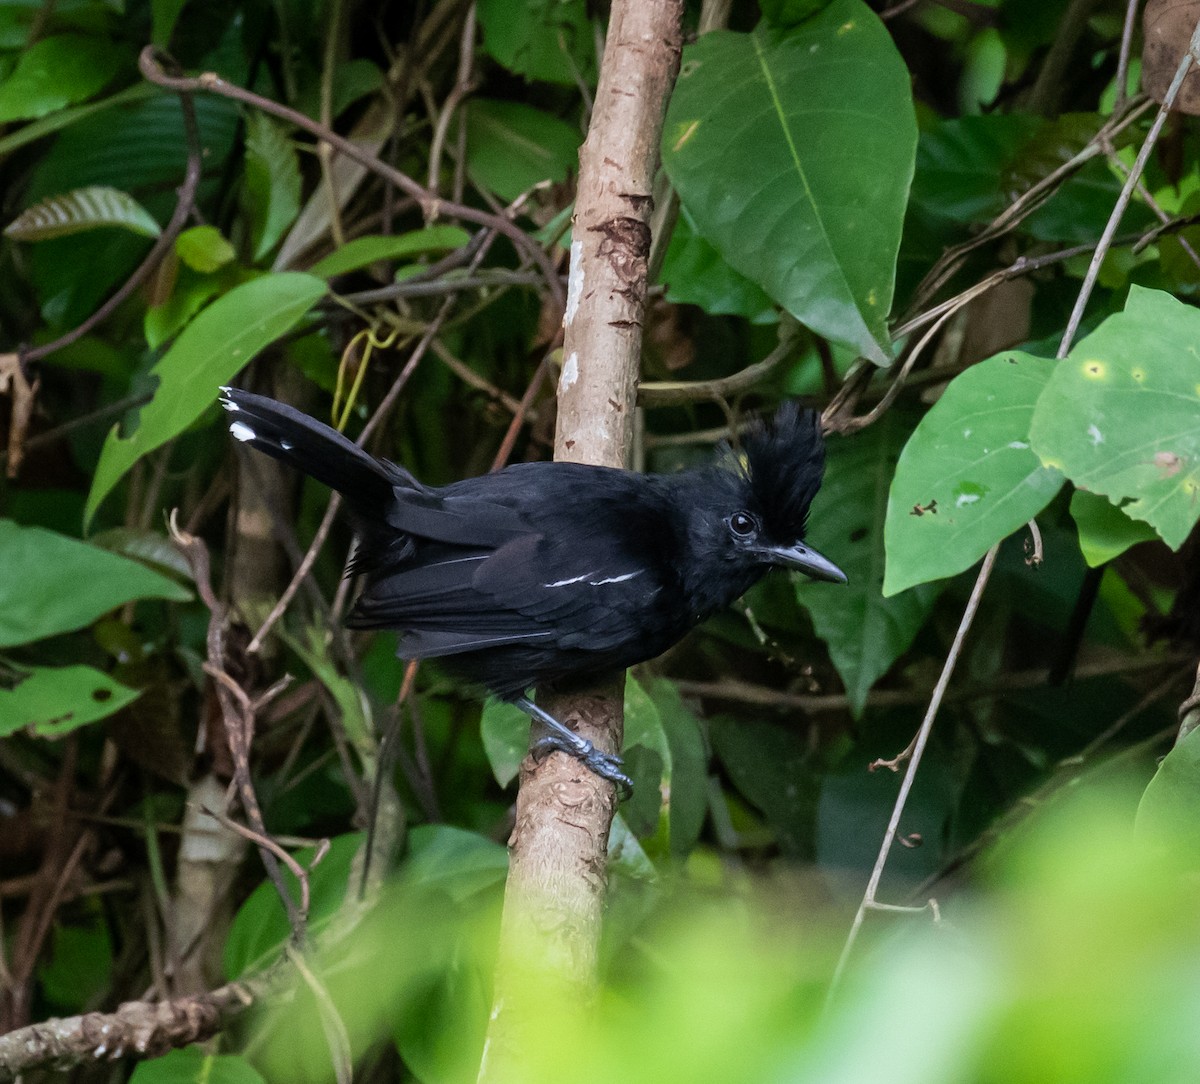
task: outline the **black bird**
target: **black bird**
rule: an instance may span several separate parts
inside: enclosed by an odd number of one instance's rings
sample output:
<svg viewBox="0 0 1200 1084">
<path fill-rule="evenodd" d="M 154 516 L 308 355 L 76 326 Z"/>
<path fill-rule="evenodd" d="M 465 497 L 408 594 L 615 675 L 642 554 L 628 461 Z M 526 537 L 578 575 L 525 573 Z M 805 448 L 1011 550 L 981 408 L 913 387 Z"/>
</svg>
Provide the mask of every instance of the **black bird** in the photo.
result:
<svg viewBox="0 0 1200 1084">
<path fill-rule="evenodd" d="M 770 426 L 759 425 L 744 438 L 740 458 L 727 451 L 709 466 L 669 475 L 645 475 L 613 468 L 554 462 L 524 463 L 438 488 L 424 486 L 402 467 L 370 455 L 337 431 L 276 400 L 225 387 L 221 397 L 233 437 L 315 478 L 344 496 L 359 541 L 351 568 L 364 576 L 364 587 L 346 621 L 351 628 L 397 630 L 401 635 L 398 654 L 403 659 L 443 658 L 449 670 L 523 709 L 551 732 L 537 751 L 560 749 L 577 757 L 599 775 L 628 788 L 619 757 L 601 752 L 528 699 L 530 688 L 574 682 L 626 668 L 662 654 L 696 624 L 741 596 L 772 567 L 795 568 L 816 579 L 846 582 L 841 570 L 803 542 L 809 508 L 823 478 L 824 446 L 815 414 L 785 403 Z"/>
</svg>

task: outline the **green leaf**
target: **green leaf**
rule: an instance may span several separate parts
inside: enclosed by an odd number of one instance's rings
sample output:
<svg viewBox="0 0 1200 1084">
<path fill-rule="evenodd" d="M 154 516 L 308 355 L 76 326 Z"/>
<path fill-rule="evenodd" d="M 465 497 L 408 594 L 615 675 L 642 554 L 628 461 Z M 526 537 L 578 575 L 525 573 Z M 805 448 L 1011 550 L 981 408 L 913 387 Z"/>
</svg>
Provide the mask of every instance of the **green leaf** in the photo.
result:
<svg viewBox="0 0 1200 1084">
<path fill-rule="evenodd" d="M 660 821 L 663 807 L 662 784 L 670 782 L 672 765 L 670 752 L 658 707 L 631 673 L 626 679 L 624 691 L 624 755 L 626 771 L 634 783 L 633 794 L 621 809 L 629 826 L 637 835 L 647 836 L 654 832 Z"/>
<path fill-rule="evenodd" d="M 781 27 L 791 27 L 806 20 L 822 8 L 828 5 L 829 0 L 761 0 L 759 6 L 764 18 L 774 26 Z"/>
<path fill-rule="evenodd" d="M 477 4 L 478 17 L 483 33 L 483 47 L 488 54 L 511 71 L 527 78 L 573 86 L 581 82 L 594 84 L 596 68 L 595 39 L 584 0 L 480 0 Z"/>
<path fill-rule="evenodd" d="M 991 114 L 946 120 L 921 133 L 912 188 L 912 202 L 930 215 L 959 222 L 985 221 L 994 217 L 1011 197 L 1002 182 L 1005 172 L 1042 123 L 1039 118 L 1018 114 Z"/>
<path fill-rule="evenodd" d="M 907 650 L 929 614 L 942 586 L 935 584 L 920 585 L 890 597 L 882 595 L 885 564 L 884 524 L 890 486 L 907 428 L 895 409 L 872 426 L 848 439 L 828 443 L 826 480 L 814 501 L 807 539 L 847 573 L 848 585 L 833 587 L 798 576 L 793 577 L 797 599 L 808 610 L 817 634 L 826 644 L 831 658 L 846 687 L 852 713 L 857 719 L 875 682 Z"/>
<path fill-rule="evenodd" d="M 451 251 L 462 247 L 470 241 L 470 236 L 458 227 L 441 225 L 426 228 L 395 236 L 364 236 L 350 241 L 313 265 L 309 270 L 310 274 L 327 279 L 367 266 L 375 262 L 402 258 L 433 251 Z"/>
<path fill-rule="evenodd" d="M 185 265 L 202 274 L 210 274 L 234 259 L 236 255 L 232 245 L 222 235 L 216 227 L 204 225 L 185 230 L 177 238 L 175 244 L 176 254 Z"/>
<path fill-rule="evenodd" d="M 72 924 L 56 923 L 50 934 L 49 953 L 43 955 L 36 972 L 41 994 L 59 1011 L 84 1012 L 93 1000 L 102 999 L 112 980 L 113 962 L 113 944 L 103 909 L 93 900 L 83 916 L 76 915 Z M 78 924 L 81 917 L 87 924 Z"/>
<path fill-rule="evenodd" d="M 268 879 L 259 884 L 238 910 L 224 947 L 223 964 L 226 978 L 231 981 L 274 961 L 291 933 L 284 906 L 273 883 Z M 337 912 L 345 898 L 355 857 L 364 840 L 362 833 L 352 833 L 332 839 L 327 853 L 309 873 L 310 903 L 308 932 L 315 935 Z M 311 846 L 295 852 L 293 856 L 302 868 L 309 869 L 318 849 Z M 293 874 L 285 866 L 281 872 L 295 900 L 299 898 L 299 885 Z"/>
<path fill-rule="evenodd" d="M 1070 510 L 1078 530 L 1080 546 L 1088 566 L 1097 567 L 1111 561 L 1137 543 L 1157 538 L 1157 534 L 1148 525 L 1130 518 L 1103 496 L 1077 489 L 1072 496 Z"/>
<path fill-rule="evenodd" d="M 55 737 L 110 715 L 137 699 L 142 690 L 130 689 L 110 679 L 107 675 L 88 666 L 78 665 L 66 667 L 36 667 L 12 689 L 0 689 L 0 738 L 27 728 L 40 737 Z"/>
<path fill-rule="evenodd" d="M 1187 846 L 1194 859 L 1200 859 L 1200 846 L 1194 829 L 1200 817 L 1200 727 L 1191 731 L 1171 749 L 1146 787 L 1139 804 L 1136 823 L 1138 833 L 1158 840 Z"/>
<path fill-rule="evenodd" d="M 121 437 L 116 426 L 109 433 L 100 456 L 85 510 L 85 522 L 90 522 L 100 504 L 137 459 L 162 445 L 186 429 L 214 402 L 220 385 L 227 384 L 256 353 L 294 326 L 325 292 L 325 282 L 306 274 L 287 272 L 267 275 L 239 285 L 203 311 L 183 332 L 150 373 L 159 383 L 153 399 L 141 411 L 138 427 L 129 437 Z"/>
<path fill-rule="evenodd" d="M 119 227 L 153 239 L 162 233 L 157 222 L 133 197 L 118 189 L 106 186 L 91 186 L 45 199 L 26 209 L 4 229 L 4 234 L 14 240 L 30 242 L 65 236 L 103 227 Z"/>
<path fill-rule="evenodd" d="M 147 308 L 143 321 L 143 332 L 148 346 L 153 350 L 157 350 L 182 329 L 202 308 L 228 285 L 221 276 L 200 274 L 187 267 L 181 267 L 178 272 L 170 296 L 161 304 Z"/>
<path fill-rule="evenodd" d="M 165 49 L 169 47 L 171 36 L 178 18 L 186 4 L 187 0 L 151 0 L 152 26 L 152 43 L 160 48 Z"/>
<path fill-rule="evenodd" d="M 501 787 L 507 787 L 518 775 L 520 763 L 528 752 L 530 721 L 529 716 L 512 704 L 489 698 L 484 706 L 481 718 L 481 735 L 484 749 L 495 778 Z"/>
<path fill-rule="evenodd" d="M 439 890 L 460 903 L 481 892 L 503 883 L 507 875 L 509 863 L 507 848 L 474 832 L 448 825 L 423 825 L 413 829 L 409 837 L 409 854 L 404 866 L 405 884 Z"/>
<path fill-rule="evenodd" d="M 579 145 L 583 138 L 578 128 L 534 107 L 514 102 L 472 99 L 467 106 L 467 171 L 474 185 L 509 202 L 542 181 L 562 182 L 577 166 Z"/>
<path fill-rule="evenodd" d="M 300 212 L 301 178 L 295 146 L 281 126 L 259 111 L 253 111 L 248 116 L 245 143 L 245 175 L 242 193 L 242 205 L 249 220 L 254 262 L 259 261 L 273 249 Z"/>
<path fill-rule="evenodd" d="M 701 725 L 695 716 L 684 704 L 675 685 L 666 679 L 656 678 L 646 683 L 645 688 L 656 708 L 669 752 L 668 803 L 668 824 L 670 852 L 677 857 L 684 857 L 692 850 L 699 838 L 708 809 L 708 754 Z"/>
<path fill-rule="evenodd" d="M 185 601 L 191 597 L 189 591 L 146 567 L 97 547 L 39 527 L 19 525 L 9 519 L 0 519 L 0 647 L 13 646 L 84 627 L 108 611 L 135 599 L 152 598 Z"/>
<path fill-rule="evenodd" d="M 1172 548 L 1178 549 L 1200 517 L 1200 372 L 1197 362 L 1197 344 L 1200 340 L 1200 312 L 1167 294 L 1133 286 L 1123 312 L 1109 317 L 1060 363 L 1038 401 L 1031 432 L 1033 448 L 1046 464 L 1061 470 L 1079 487 L 1109 497 L 1129 517 L 1149 523 Z"/>
<path fill-rule="evenodd" d="M 664 166 L 700 230 L 732 267 L 761 286 L 775 301 L 816 332 L 854 348 L 881 365 L 892 356 L 887 325 L 905 205 L 913 172 L 917 135 L 907 70 L 880 20 L 859 0 L 839 0 L 797 29 L 780 33 L 761 26 L 751 34 L 710 32 L 685 49 L 682 69 L 668 110 L 662 148 Z"/>
<path fill-rule="evenodd" d="M 757 720 L 719 717 L 710 720 L 710 732 L 714 748 L 740 792 L 762 812 L 776 833 L 781 848 L 787 855 L 810 856 L 813 849 L 813 824 L 819 789 L 810 763 L 811 753 L 806 739 L 796 729 Z"/>
<path fill-rule="evenodd" d="M 342 728 L 352 745 L 366 758 L 371 758 L 377 750 L 371 721 L 369 702 L 361 690 L 337 669 L 329 654 L 327 633 L 317 625 L 306 628 L 306 638 L 303 642 L 282 627 L 277 627 L 276 634 L 303 659 L 337 704 Z"/>
<path fill-rule="evenodd" d="M 714 247 L 698 232 L 688 207 L 681 207 L 659 277 L 665 285 L 667 299 L 676 304 L 695 304 L 710 314 L 719 315 L 726 314 L 744 316 L 753 323 L 769 323 L 778 320 L 778 314 L 770 298 L 757 284 L 731 267 Z"/>
<path fill-rule="evenodd" d="M 69 105 L 85 100 L 103 88 L 115 76 L 123 53 L 110 43 L 98 37 L 63 34 L 41 39 L 22 51 L 11 74 L 0 83 L 0 123 L 38 118 Z"/>
<path fill-rule="evenodd" d="M 162 94 L 159 88 L 147 83 L 140 83 L 122 90 L 102 99 L 82 105 L 58 111 L 42 119 L 22 126 L 0 138 L 0 158 L 4 158 L 13 151 L 66 128 L 94 114 L 109 109 L 114 106 L 137 102 Z"/>
<path fill-rule="evenodd" d="M 130 1078 L 130 1084 L 266 1084 L 265 1080 L 244 1056 L 231 1054 L 219 1055 L 210 1053 L 199 1046 L 191 1046 L 173 1050 L 160 1057 L 138 1062 Z"/>
<path fill-rule="evenodd" d="M 1029 431 L 1036 401 L 1056 368 L 1055 362 L 1011 350 L 970 367 L 951 382 L 940 399 L 919 424 L 900 456 L 890 493 L 885 528 L 887 563 L 883 592 L 888 597 L 909 587 L 958 574 L 976 561 L 992 546 L 1038 514 L 1062 487 L 1062 473 L 1042 464 L 1029 448 Z"/>
</svg>

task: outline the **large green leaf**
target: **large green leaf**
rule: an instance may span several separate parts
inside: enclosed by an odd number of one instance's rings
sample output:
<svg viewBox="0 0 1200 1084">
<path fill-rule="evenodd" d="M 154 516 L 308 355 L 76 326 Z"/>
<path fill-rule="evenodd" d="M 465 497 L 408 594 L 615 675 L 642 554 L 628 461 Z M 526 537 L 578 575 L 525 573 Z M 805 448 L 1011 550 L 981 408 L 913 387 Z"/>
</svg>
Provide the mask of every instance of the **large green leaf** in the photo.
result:
<svg viewBox="0 0 1200 1084">
<path fill-rule="evenodd" d="M 0 122 L 38 118 L 69 105 L 85 100 L 103 88 L 115 74 L 121 60 L 121 51 L 102 38 L 63 34 L 41 39 L 21 52 L 15 68 L 7 78 L 0 82 Z"/>
<path fill-rule="evenodd" d="M 836 587 L 795 576 L 796 597 L 810 614 L 815 631 L 827 645 L 832 660 L 845 685 L 852 713 L 857 717 L 873 684 L 911 644 L 927 617 L 940 591 L 939 584 L 922 584 L 886 598 L 881 592 L 885 566 L 884 521 L 892 475 L 907 429 L 895 409 L 877 423 L 849 440 L 834 440 L 829 444 L 827 475 L 812 507 L 808 538 L 815 548 L 839 565 L 849 578 L 846 586 Z"/>
<path fill-rule="evenodd" d="M 40 736 L 57 736 L 113 714 L 137 698 L 141 691 L 124 687 L 99 671 L 87 666 L 78 665 L 66 667 L 38 667 L 11 689 L 0 689 L 0 738 L 26 728 Z"/>
<path fill-rule="evenodd" d="M 1123 312 L 1107 318 L 1095 332 L 1080 342 L 1057 368 L 1037 403 L 1031 431 L 1032 446 L 1045 464 L 1061 470 L 1079 487 L 1109 497 L 1127 516 L 1149 523 L 1172 548 L 1179 548 L 1200 515 L 1200 312 L 1163 292 L 1133 286 Z"/>
<path fill-rule="evenodd" d="M 176 601 L 188 600 L 189 592 L 171 580 L 139 564 L 89 544 L 39 527 L 21 526 L 11 520 L 0 518 L 0 643 L 0 648 L 20 644 L 84 627 L 103 614 L 131 600 L 143 598 L 163 598 Z"/>
<path fill-rule="evenodd" d="M 509 202 L 541 181 L 562 181 L 578 164 L 578 148 L 582 138 L 579 129 L 546 112 L 521 103 L 476 99 L 469 103 L 466 114 L 467 136 L 467 169 L 473 183 Z"/>
<path fill-rule="evenodd" d="M 325 282 L 310 275 L 290 272 L 262 276 L 236 287 L 201 313 L 184 331 L 150 373 L 159 381 L 153 400 L 142 409 L 137 430 L 123 438 L 115 426 L 109 434 L 100 456 L 85 510 L 85 520 L 90 522 L 98 506 L 138 458 L 159 447 L 191 425 L 215 400 L 220 385 L 226 384 L 264 347 L 294 326 L 325 292 Z"/>
<path fill-rule="evenodd" d="M 888 502 L 885 530 L 887 564 L 883 594 L 891 596 L 911 586 L 958 574 L 979 559 L 989 548 L 1042 511 L 1062 485 L 1062 474 L 1052 467 L 1044 466 L 1030 449 L 1029 431 L 1036 401 L 1057 366 L 1055 362 L 1010 350 L 973 366 L 955 378 L 916 429 L 900 457 Z"/>
<path fill-rule="evenodd" d="M 886 322 L 893 295 L 895 264 L 913 168 L 917 134 L 907 70 L 880 20 L 859 0 L 838 0 L 795 30 L 777 31 L 761 26 L 751 34 L 713 31 L 688 47 L 667 116 L 662 148 L 665 168 L 701 232 L 734 268 L 760 285 L 778 303 L 819 334 L 851 346 L 881 365 L 892 356 Z"/>
</svg>

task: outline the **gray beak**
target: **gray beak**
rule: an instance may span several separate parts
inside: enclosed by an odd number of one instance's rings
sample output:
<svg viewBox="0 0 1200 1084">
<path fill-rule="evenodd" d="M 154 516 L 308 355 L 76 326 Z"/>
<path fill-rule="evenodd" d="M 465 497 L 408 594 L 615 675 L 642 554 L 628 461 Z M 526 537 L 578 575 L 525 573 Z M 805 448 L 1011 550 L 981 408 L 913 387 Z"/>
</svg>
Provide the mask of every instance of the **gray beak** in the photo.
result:
<svg viewBox="0 0 1200 1084">
<path fill-rule="evenodd" d="M 760 553 L 772 564 L 797 570 L 814 579 L 844 584 L 848 581 L 846 575 L 833 563 L 814 549 L 801 542 L 788 547 L 763 547 Z"/>
</svg>

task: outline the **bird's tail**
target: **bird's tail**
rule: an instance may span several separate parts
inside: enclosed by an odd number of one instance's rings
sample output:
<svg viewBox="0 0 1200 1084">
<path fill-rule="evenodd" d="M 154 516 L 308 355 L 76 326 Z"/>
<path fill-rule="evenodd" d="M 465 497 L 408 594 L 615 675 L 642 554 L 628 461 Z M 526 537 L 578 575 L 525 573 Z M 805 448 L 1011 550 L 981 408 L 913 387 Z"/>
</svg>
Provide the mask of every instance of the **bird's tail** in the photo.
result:
<svg viewBox="0 0 1200 1084">
<path fill-rule="evenodd" d="M 409 485 L 420 490 L 419 484 L 400 468 L 375 458 L 337 431 L 276 400 L 233 388 L 221 388 L 221 403 L 231 416 L 229 420 L 231 434 L 238 440 L 299 470 L 342 494 L 351 506 L 365 511 L 382 509 L 392 496 L 394 485 Z"/>
</svg>

